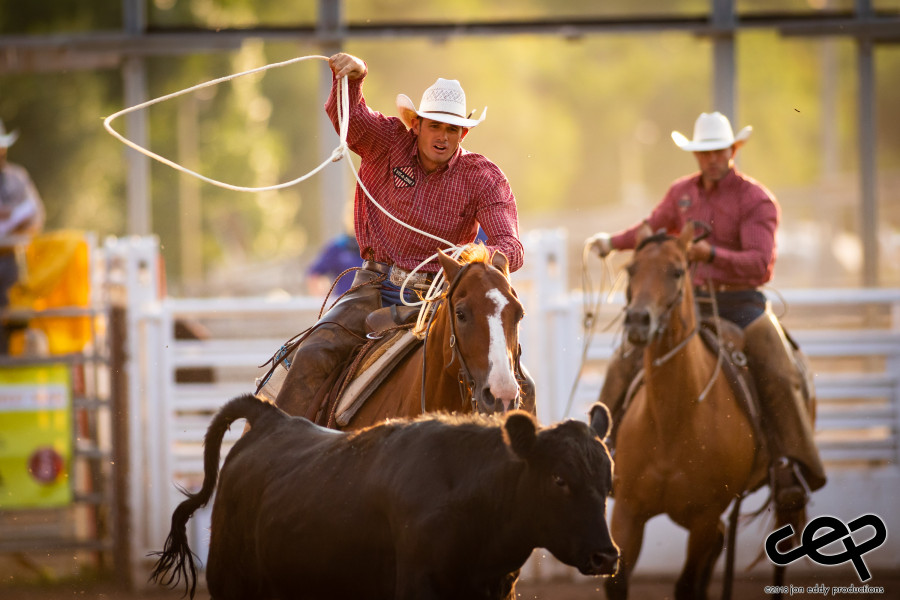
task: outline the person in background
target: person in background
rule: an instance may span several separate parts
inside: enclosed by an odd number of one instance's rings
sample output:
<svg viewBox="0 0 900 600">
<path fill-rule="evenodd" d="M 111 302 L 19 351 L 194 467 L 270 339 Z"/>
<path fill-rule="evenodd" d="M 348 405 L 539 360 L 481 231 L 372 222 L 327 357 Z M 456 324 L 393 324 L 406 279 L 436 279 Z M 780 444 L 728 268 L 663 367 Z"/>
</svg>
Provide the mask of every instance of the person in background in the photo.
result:
<svg viewBox="0 0 900 600">
<path fill-rule="evenodd" d="M 719 112 L 701 114 L 696 121 L 692 141 L 677 131 L 671 135 L 678 148 L 694 154 L 700 171 L 676 180 L 646 220 L 616 234 L 599 233 L 586 240 L 592 250 L 603 258 L 614 250 L 634 249 L 636 231 L 645 222 L 655 231 L 662 230 L 677 234 L 690 219 L 710 226 L 710 237 L 693 243 L 688 258 L 692 261 L 695 295 L 705 317 L 710 313 L 711 295 L 715 294 L 719 314 L 743 329 L 748 363 L 758 389 L 768 447 L 772 456 L 771 477 L 774 497 L 779 506 L 791 511 L 805 505 L 809 492 L 825 485 L 826 477 L 813 437 L 812 421 L 805 405 L 803 375 L 795 361 L 794 349 L 760 289 L 773 275 L 776 253 L 776 232 L 780 218 L 780 208 L 773 194 L 761 184 L 736 169 L 733 158 L 750 135 L 753 128 L 745 127 L 735 137 L 729 120 Z M 608 368 L 600 400 L 609 407 L 615 420 L 621 419 L 627 388 L 641 368 L 641 352 L 633 352 L 626 340 L 617 350 Z"/>
<path fill-rule="evenodd" d="M 45 216 L 43 203 L 34 184 L 25 168 L 7 161 L 8 148 L 18 139 L 18 131 L 7 132 L 4 124 L 0 120 L 0 310 L 5 310 L 9 304 L 8 291 L 18 281 L 19 273 L 15 250 L 16 246 L 42 230 Z M 10 326 L 4 318 L 0 324 L 0 354 L 8 354 Z"/>
<path fill-rule="evenodd" d="M 336 277 L 348 269 L 361 266 L 360 249 L 354 236 L 347 233 L 341 233 L 334 238 L 324 246 L 307 271 L 306 282 L 309 293 L 315 296 L 326 296 L 334 283 L 334 289 L 331 292 L 331 298 L 336 298 L 350 289 L 353 278 L 353 273 L 348 273 L 335 284 L 334 281 Z"/>
<path fill-rule="evenodd" d="M 440 78 L 424 92 L 418 109 L 406 95 L 397 95 L 399 118 L 384 115 L 367 107 L 362 88 L 368 70 L 364 60 L 342 52 L 329 58 L 334 85 L 324 108 L 338 130 L 338 82 L 347 76 L 349 96 L 348 147 L 361 158 L 359 173 L 363 185 L 381 206 L 399 220 L 459 246 L 475 241 L 479 226 L 485 230 L 487 248 L 504 252 L 512 272 L 523 265 L 523 248 L 519 239 L 516 201 L 507 178 L 497 166 L 482 155 L 464 150 L 460 145 L 469 132 L 485 120 L 484 110 L 477 120 L 467 110 L 464 90 L 458 81 Z M 393 221 L 370 201 L 363 189 L 357 185 L 354 204 L 354 228 L 363 262 L 352 283 L 355 289 L 330 310 L 297 349 L 275 403 L 289 413 L 314 418 L 317 393 L 332 372 L 359 346 L 366 316 L 380 307 L 401 303 L 400 286 L 412 270 L 434 255 L 442 243 Z M 427 289 L 439 267 L 437 260 L 431 260 L 408 280 L 407 299 L 416 301 L 415 290 Z M 387 275 L 382 287 L 362 284 Z"/>
</svg>

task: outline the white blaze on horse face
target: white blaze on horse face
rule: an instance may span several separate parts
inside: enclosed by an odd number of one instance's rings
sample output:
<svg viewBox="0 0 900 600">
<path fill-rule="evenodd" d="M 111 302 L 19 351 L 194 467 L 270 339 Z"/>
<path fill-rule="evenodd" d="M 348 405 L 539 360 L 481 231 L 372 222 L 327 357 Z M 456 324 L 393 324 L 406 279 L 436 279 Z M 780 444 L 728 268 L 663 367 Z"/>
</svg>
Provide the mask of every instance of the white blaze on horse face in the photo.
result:
<svg viewBox="0 0 900 600">
<path fill-rule="evenodd" d="M 496 308 L 493 314 L 488 315 L 489 346 L 488 357 L 490 371 L 488 375 L 487 382 L 492 395 L 503 402 L 504 410 L 509 410 L 518 395 L 518 386 L 507 350 L 506 338 L 502 320 L 502 312 L 509 300 L 497 289 L 493 289 L 487 292 L 488 299 L 492 300 Z"/>
</svg>

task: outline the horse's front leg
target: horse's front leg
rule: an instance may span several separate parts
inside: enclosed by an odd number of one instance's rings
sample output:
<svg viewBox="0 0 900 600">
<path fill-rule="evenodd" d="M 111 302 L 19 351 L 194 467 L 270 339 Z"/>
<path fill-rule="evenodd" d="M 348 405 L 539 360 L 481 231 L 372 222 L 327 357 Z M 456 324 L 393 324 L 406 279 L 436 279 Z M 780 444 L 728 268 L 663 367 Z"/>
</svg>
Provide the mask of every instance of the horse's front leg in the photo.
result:
<svg viewBox="0 0 900 600">
<path fill-rule="evenodd" d="M 620 549 L 619 567 L 615 575 L 606 580 L 605 585 L 606 595 L 609 600 L 625 600 L 628 595 L 628 580 L 637 560 L 641 550 L 645 526 L 648 516 L 639 515 L 629 510 L 626 502 L 619 500 L 614 501 L 610 526 L 610 532 L 613 540 Z"/>
<path fill-rule="evenodd" d="M 718 515 L 706 515 L 701 518 L 697 518 L 688 528 L 689 532 L 687 554 L 686 560 L 681 574 L 676 584 L 675 595 L 676 600 L 706 600 L 708 589 L 714 566 L 724 546 L 724 525 Z"/>
</svg>

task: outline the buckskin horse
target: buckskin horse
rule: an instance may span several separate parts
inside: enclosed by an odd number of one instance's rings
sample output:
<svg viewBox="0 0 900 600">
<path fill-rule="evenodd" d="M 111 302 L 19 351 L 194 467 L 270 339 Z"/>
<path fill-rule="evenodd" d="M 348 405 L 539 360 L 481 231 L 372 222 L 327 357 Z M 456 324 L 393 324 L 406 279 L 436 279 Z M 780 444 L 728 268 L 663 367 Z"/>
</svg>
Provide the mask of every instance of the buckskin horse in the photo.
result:
<svg viewBox="0 0 900 600">
<path fill-rule="evenodd" d="M 637 247 L 627 268 L 628 278 L 624 331 L 631 345 L 643 350 L 643 379 L 620 423 L 616 443 L 611 532 L 622 553 L 619 573 L 605 584 L 610 600 L 627 598 L 628 578 L 639 556 L 646 522 L 655 515 L 665 514 L 688 531 L 687 555 L 674 592 L 676 600 L 705 600 L 713 569 L 724 545 L 724 527 L 721 517 L 732 501 L 739 501 L 732 513 L 732 538 L 741 496 L 765 484 L 768 458 L 758 431 L 750 417 L 751 409 L 739 403 L 738 393 L 717 363 L 720 359 L 701 339 L 687 256 L 696 231 L 690 222 L 678 237 L 654 233 L 646 226 L 638 233 Z M 776 514 L 779 524 L 803 516 Z M 733 542 L 729 546 L 729 560 L 733 561 Z M 730 579 L 730 562 L 726 567 L 726 579 Z M 731 592 L 726 582 L 726 597 Z"/>
<path fill-rule="evenodd" d="M 302 409 L 281 406 L 291 414 L 305 415 L 320 424 L 337 429 L 358 429 L 389 418 L 414 416 L 431 411 L 488 413 L 515 408 L 520 398 L 520 386 L 516 376 L 520 353 L 519 326 L 524 310 L 509 280 L 508 260 L 502 252 L 491 252 L 479 243 L 467 247 L 458 260 L 442 252 L 437 256 L 448 283 L 444 292 L 437 298 L 421 343 L 409 346 L 407 354 L 373 376 L 363 399 L 354 398 L 352 375 L 369 359 L 366 351 L 380 342 L 372 338 L 364 344 L 357 360 L 335 383 L 329 398 L 315 400 L 320 406 Z M 377 338 L 397 331 L 374 331 L 368 337 Z M 339 397 L 345 392 L 353 392 L 346 401 Z M 285 389 L 278 397 L 290 396 L 290 389 Z M 309 403 L 310 399 L 294 398 L 298 403 Z M 387 329 L 400 329 L 405 326 L 398 325 Z M 523 407 L 534 413 L 534 406 Z"/>
</svg>

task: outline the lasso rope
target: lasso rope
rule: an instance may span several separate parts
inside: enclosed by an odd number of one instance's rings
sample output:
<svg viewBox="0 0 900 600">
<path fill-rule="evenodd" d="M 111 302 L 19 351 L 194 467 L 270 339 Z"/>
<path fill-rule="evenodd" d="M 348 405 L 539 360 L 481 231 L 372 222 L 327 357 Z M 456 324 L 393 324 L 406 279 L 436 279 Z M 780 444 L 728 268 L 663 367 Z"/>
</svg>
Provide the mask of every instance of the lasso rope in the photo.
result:
<svg viewBox="0 0 900 600">
<path fill-rule="evenodd" d="M 575 397 L 587 360 L 588 353 L 592 343 L 597 320 L 604 305 L 610 305 L 622 279 L 623 271 L 619 271 L 618 275 L 613 279 L 613 270 L 609 255 L 601 258 L 601 278 L 597 295 L 593 290 L 593 284 L 588 266 L 588 259 L 591 253 L 590 244 L 586 242 L 583 247 L 582 252 L 581 274 L 582 280 L 582 310 L 583 318 L 582 323 L 583 337 L 581 353 L 578 370 L 571 386 L 563 417 L 568 418 L 573 407 Z M 608 331 L 619 319 L 624 313 L 620 313 L 604 325 L 601 331 Z"/>
<path fill-rule="evenodd" d="M 347 138 L 349 126 L 349 94 L 346 75 L 338 82 L 340 97 L 338 113 L 339 144 L 328 158 L 310 172 L 293 180 L 269 186 L 253 187 L 237 186 L 205 176 L 151 151 L 119 134 L 111 125 L 114 120 L 125 115 L 171 99 L 244 76 L 313 59 L 330 60 L 322 55 L 308 55 L 266 65 L 209 81 L 135 105 L 117 112 L 105 118 L 103 123 L 106 131 L 126 145 L 144 155 L 181 172 L 216 186 L 235 191 L 250 192 L 258 192 L 282 189 L 295 185 L 313 176 L 330 163 L 337 162 L 348 154 Z M 347 162 L 359 185 L 369 199 L 387 216 L 399 224 L 413 231 L 442 243 L 454 259 L 458 258 L 464 247 L 414 227 L 400 220 L 379 204 L 364 185 L 349 155 Z M 406 286 L 409 278 L 401 284 L 400 295 L 402 303 L 409 306 L 422 306 L 415 330 L 420 333 L 426 321 L 427 306 L 431 304 L 439 297 L 443 270 L 440 269 L 428 290 L 419 302 L 407 302 L 405 295 Z M 436 252 L 410 271 L 410 277 L 426 264 L 438 257 Z"/>
<path fill-rule="evenodd" d="M 232 80 L 247 75 L 312 59 L 329 59 L 320 55 L 309 55 L 263 66 L 209 81 L 135 105 L 117 112 L 105 118 L 103 123 L 107 131 L 126 145 L 143 154 L 177 170 L 211 184 L 234 191 L 257 192 L 281 189 L 295 185 L 317 173 L 330 163 L 340 160 L 346 152 L 347 118 L 340 122 L 340 144 L 328 159 L 307 174 L 293 180 L 275 185 L 256 187 L 237 186 L 207 177 L 151 151 L 128 139 L 113 129 L 111 123 L 117 118 L 149 107 L 153 105 Z M 349 99 L 346 85 L 342 85 L 341 106 L 345 115 L 349 110 Z"/>
</svg>

